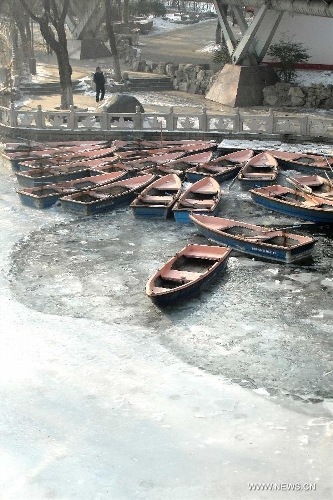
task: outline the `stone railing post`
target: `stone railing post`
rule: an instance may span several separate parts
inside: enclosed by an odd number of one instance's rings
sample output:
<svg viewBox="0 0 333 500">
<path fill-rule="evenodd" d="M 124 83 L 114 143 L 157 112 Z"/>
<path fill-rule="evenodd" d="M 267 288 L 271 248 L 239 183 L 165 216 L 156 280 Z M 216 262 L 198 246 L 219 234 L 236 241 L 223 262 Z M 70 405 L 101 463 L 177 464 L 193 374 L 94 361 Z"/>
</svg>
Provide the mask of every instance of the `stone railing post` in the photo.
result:
<svg viewBox="0 0 333 500">
<path fill-rule="evenodd" d="M 240 115 L 239 108 L 236 108 L 234 118 L 233 128 L 233 132 L 235 132 L 236 133 L 241 131 L 241 119 Z"/>
<path fill-rule="evenodd" d="M 10 106 L 10 126 L 12 127 L 16 127 L 17 125 L 17 115 L 16 115 L 14 103 L 11 103 Z"/>
<path fill-rule="evenodd" d="M 306 136 L 308 135 L 309 131 L 309 123 L 308 116 L 306 115 L 304 116 L 302 116 L 301 121 L 300 129 L 301 135 Z"/>
<path fill-rule="evenodd" d="M 174 131 L 174 109 L 175 108 L 171 107 L 169 108 L 169 112 L 166 118 L 166 127 L 167 131 Z"/>
<path fill-rule="evenodd" d="M 136 106 L 135 111 L 135 113 L 133 121 L 134 122 L 133 125 L 134 129 L 138 130 L 142 129 L 142 114 L 139 106 Z"/>
<path fill-rule="evenodd" d="M 108 119 L 107 106 L 104 106 L 103 109 L 100 119 L 100 124 L 101 130 L 107 130 L 108 128 Z"/>
<path fill-rule="evenodd" d="M 76 123 L 75 116 L 75 107 L 72 105 L 70 105 L 70 112 L 68 118 L 67 128 L 71 130 L 74 130 L 75 128 L 75 121 Z"/>
<path fill-rule="evenodd" d="M 202 131 L 207 131 L 207 108 L 203 107 L 202 109 L 202 113 L 199 117 L 199 130 Z"/>
<path fill-rule="evenodd" d="M 266 133 L 271 134 L 275 133 L 274 132 L 274 114 L 272 109 L 270 107 L 268 114 L 268 116 L 266 122 Z"/>
<path fill-rule="evenodd" d="M 35 120 L 36 128 L 43 128 L 43 123 L 42 106 L 38 104 L 37 109 L 35 116 Z"/>
</svg>

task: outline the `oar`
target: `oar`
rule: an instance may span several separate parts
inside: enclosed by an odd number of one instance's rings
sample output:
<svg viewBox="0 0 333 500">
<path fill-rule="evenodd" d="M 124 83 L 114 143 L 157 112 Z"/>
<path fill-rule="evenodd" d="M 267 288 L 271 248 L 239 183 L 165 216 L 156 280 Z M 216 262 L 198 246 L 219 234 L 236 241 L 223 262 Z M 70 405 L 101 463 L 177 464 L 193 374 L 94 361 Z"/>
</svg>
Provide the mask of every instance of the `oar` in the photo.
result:
<svg viewBox="0 0 333 500">
<path fill-rule="evenodd" d="M 312 194 L 312 190 L 310 187 L 306 186 L 301 183 L 296 179 L 288 177 L 286 177 L 286 180 L 290 182 L 292 184 L 298 189 L 302 190 L 303 191 L 307 194 Z"/>
<path fill-rule="evenodd" d="M 333 174 L 333 170 L 331 165 L 328 161 L 327 157 L 323 152 L 322 154 L 324 157 L 326 161 L 326 162 L 330 169 Z M 325 174 L 331 186 L 332 188 L 333 186 L 333 185 L 332 181 L 328 175 L 326 171 L 325 170 Z"/>
<path fill-rule="evenodd" d="M 280 230 L 282 231 L 290 229 L 294 229 L 304 227 L 304 226 L 306 227 L 310 226 L 311 227 L 316 226 L 316 224 L 312 222 L 308 222 L 304 223 L 300 223 L 291 225 L 284 226 L 282 227 L 271 227 L 271 226 L 265 230 L 260 232 L 275 231 Z M 261 226 L 264 227 L 266 226 Z"/>
</svg>

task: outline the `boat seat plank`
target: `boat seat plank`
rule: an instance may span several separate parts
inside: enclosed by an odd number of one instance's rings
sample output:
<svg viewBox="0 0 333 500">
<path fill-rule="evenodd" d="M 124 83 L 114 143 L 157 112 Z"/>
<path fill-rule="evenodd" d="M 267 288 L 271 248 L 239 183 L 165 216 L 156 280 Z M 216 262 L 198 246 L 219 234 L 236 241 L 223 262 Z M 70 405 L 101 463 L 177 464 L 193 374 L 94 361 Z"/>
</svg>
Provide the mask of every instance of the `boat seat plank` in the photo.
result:
<svg viewBox="0 0 333 500">
<path fill-rule="evenodd" d="M 215 204 L 214 200 L 199 200 L 185 199 L 181 201 L 181 205 L 185 207 L 200 208 L 211 208 Z"/>
<path fill-rule="evenodd" d="M 242 175 L 243 178 L 272 178 L 276 175 L 273 173 L 265 173 L 261 172 L 255 173 L 250 173 L 244 172 Z"/>
<path fill-rule="evenodd" d="M 302 206 L 306 208 L 316 207 L 320 207 L 321 204 L 313 201 L 306 201 L 302 203 Z"/>
<path fill-rule="evenodd" d="M 172 202 L 173 201 L 173 197 L 171 196 L 158 196 L 146 195 L 144 196 L 140 196 L 139 199 L 141 202 L 151 204 L 167 204 Z"/>
<path fill-rule="evenodd" d="M 155 293 L 164 293 L 170 290 L 169 289 L 169 288 L 160 287 L 154 286 L 152 290 Z"/>
<path fill-rule="evenodd" d="M 183 271 L 172 269 L 168 270 L 161 273 L 161 277 L 164 279 L 170 280 L 181 281 L 187 282 L 195 280 L 201 277 L 202 273 L 186 271 Z"/>
<path fill-rule="evenodd" d="M 186 256 L 187 257 L 195 259 L 202 259 L 210 261 L 216 262 L 216 260 L 221 258 L 221 254 L 217 253 L 208 253 L 210 254 L 197 252 L 193 253 L 191 252 L 187 254 L 185 254 Z"/>
<path fill-rule="evenodd" d="M 199 189 L 201 188 L 195 190 L 195 193 L 198 194 L 210 195 L 213 196 L 217 194 L 217 193 L 216 189 L 211 190 L 213 189 L 206 188 L 202 187 L 204 188 Z"/>
</svg>

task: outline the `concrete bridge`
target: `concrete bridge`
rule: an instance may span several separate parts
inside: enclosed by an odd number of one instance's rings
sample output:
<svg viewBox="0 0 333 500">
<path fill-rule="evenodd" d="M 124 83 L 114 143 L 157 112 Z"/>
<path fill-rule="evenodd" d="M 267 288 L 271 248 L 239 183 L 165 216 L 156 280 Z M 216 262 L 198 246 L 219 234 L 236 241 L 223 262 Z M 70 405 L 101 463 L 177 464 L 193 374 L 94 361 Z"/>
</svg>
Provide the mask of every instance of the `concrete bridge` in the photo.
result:
<svg viewBox="0 0 333 500">
<path fill-rule="evenodd" d="M 268 67 L 260 66 L 265 56 L 284 14 L 286 13 L 329 18 L 333 18 L 333 0 L 212 0 L 216 11 L 226 45 L 228 49 L 232 65 L 226 65 L 208 94 L 207 98 L 225 105 L 236 107 L 259 105 L 262 103 L 262 91 L 263 87 L 274 83 L 278 80 L 273 69 Z M 84 8 L 79 0 L 71 0 L 71 4 L 67 22 L 73 38 L 74 50 L 79 51 L 83 54 L 80 58 L 106 57 L 111 54 L 108 49 L 98 37 L 105 15 L 104 9 L 98 0 L 91 0 L 88 9 Z M 240 39 L 236 39 L 233 29 L 229 22 L 227 14 L 228 7 L 236 20 L 241 33 Z M 250 24 L 245 16 L 245 7 L 253 7 L 255 12 Z M 75 45 L 75 39 L 79 45 Z"/>
<path fill-rule="evenodd" d="M 262 101 L 262 90 L 265 86 L 276 83 L 276 76 L 271 68 L 260 65 L 264 58 L 281 21 L 282 17 L 285 13 L 329 18 L 333 18 L 333 0 L 213 0 L 225 41 L 231 60 L 231 65 L 226 65 L 208 94 L 207 98 L 225 105 L 234 106 L 241 106 L 260 105 Z M 232 27 L 228 21 L 227 14 L 228 6 L 237 21 L 241 34 L 240 40 L 236 40 Z M 244 7 L 254 7 L 254 16 L 250 24 L 246 21 Z"/>
<path fill-rule="evenodd" d="M 256 64 L 262 60 L 281 20 L 283 13 L 298 14 L 333 18 L 333 0 L 212 0 L 232 59 L 232 64 Z M 105 11 L 98 0 L 91 0 L 87 6 L 78 0 L 71 0 L 67 23 L 73 39 L 81 42 L 82 45 L 95 51 L 105 51 L 98 56 L 106 55 L 106 48 L 101 41 L 97 41 L 101 26 L 105 18 Z M 241 41 L 237 41 L 227 20 L 226 9 L 229 5 L 242 33 Z M 245 21 L 244 8 L 252 6 L 255 10 L 255 15 L 250 25 Z"/>
</svg>

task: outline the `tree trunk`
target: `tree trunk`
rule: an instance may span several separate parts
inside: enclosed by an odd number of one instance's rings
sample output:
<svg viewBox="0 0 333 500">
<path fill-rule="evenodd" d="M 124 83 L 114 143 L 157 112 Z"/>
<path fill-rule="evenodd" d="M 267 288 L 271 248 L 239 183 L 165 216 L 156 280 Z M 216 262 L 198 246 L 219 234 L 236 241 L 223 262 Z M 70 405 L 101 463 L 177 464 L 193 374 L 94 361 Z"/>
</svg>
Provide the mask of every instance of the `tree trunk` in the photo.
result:
<svg viewBox="0 0 333 500">
<path fill-rule="evenodd" d="M 105 0 L 106 27 L 108 37 L 111 51 L 111 57 L 113 62 L 114 76 L 115 80 L 119 82 L 121 79 L 121 72 L 118 54 L 115 36 L 111 20 L 111 7 L 110 0 Z"/>
<path fill-rule="evenodd" d="M 56 55 L 57 59 L 61 90 L 61 109 L 68 109 L 73 103 L 72 81 L 71 77 L 72 73 L 72 69 L 69 60 L 67 45 L 67 40 L 65 28 L 65 20 L 68 10 L 69 4 L 69 0 L 63 0 L 62 10 L 60 14 L 58 10 L 57 4 L 48 0 L 41 0 L 41 5 L 37 12 L 42 12 L 42 16 L 37 16 L 30 8 L 25 0 L 19 0 L 22 5 L 31 18 L 39 24 L 41 33 L 45 41 L 50 48 Z"/>
<path fill-rule="evenodd" d="M 123 3 L 122 20 L 125 25 L 127 25 L 129 21 L 129 0 L 124 0 Z"/>
</svg>

